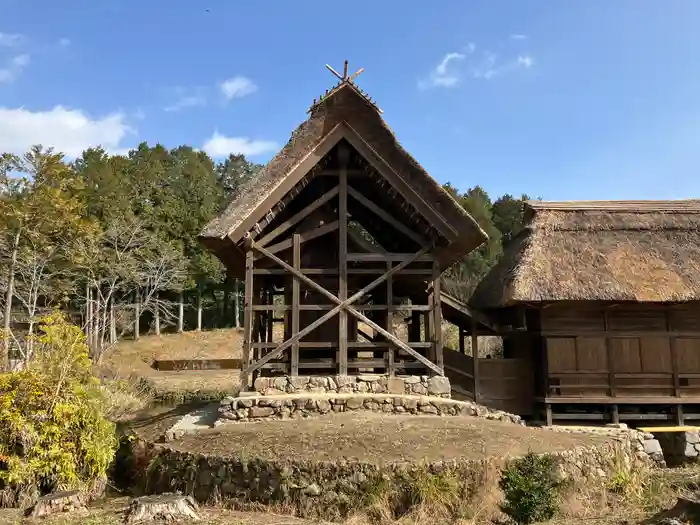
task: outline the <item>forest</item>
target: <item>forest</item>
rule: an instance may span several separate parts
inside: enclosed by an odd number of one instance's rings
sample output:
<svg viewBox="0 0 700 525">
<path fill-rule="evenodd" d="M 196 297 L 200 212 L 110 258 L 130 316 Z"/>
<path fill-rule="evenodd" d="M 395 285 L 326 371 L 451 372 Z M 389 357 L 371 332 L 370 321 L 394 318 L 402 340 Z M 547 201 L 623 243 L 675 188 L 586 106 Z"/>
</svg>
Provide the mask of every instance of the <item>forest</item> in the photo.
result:
<svg viewBox="0 0 700 525">
<path fill-rule="evenodd" d="M 37 145 L 22 155 L 3 153 L 0 157 L 0 296 L 1 328 L 6 335 L 2 359 L 29 360 L 32 345 L 22 344 L 17 338 L 33 334 L 38 319 L 56 307 L 63 309 L 85 332 L 95 357 L 123 336 L 151 332 L 194 330 L 238 326 L 241 321 L 241 282 L 227 277 L 223 265 L 199 245 L 197 237 L 203 226 L 232 200 L 243 185 L 264 167 L 236 154 L 217 162 L 205 153 L 184 145 L 173 149 L 143 143 L 125 155 L 111 155 L 99 148 L 89 149 L 72 161 L 57 151 Z M 488 242 L 444 274 L 451 291 L 465 300 L 477 282 L 501 254 L 504 245 L 521 229 L 523 196 L 502 195 L 494 199 L 480 186 L 462 190 L 447 182 L 444 187 L 474 217 L 489 236 Z"/>
</svg>

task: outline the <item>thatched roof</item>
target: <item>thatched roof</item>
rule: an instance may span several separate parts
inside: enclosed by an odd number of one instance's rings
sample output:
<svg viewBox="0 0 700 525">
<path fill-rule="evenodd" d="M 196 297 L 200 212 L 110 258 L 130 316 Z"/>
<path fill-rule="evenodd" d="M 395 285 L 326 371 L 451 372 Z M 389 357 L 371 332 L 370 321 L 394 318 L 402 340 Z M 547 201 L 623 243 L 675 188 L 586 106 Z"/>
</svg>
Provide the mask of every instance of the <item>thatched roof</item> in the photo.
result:
<svg viewBox="0 0 700 525">
<path fill-rule="evenodd" d="M 484 309 L 505 306 L 520 302 L 580 300 L 658 302 L 700 300 L 700 200 L 680 201 L 608 201 L 550 202 L 530 201 L 525 204 L 526 229 L 505 248 L 503 256 L 477 287 L 470 301 L 475 307 Z"/>
<path fill-rule="evenodd" d="M 293 133 L 288 143 L 267 165 L 255 179 L 250 181 L 222 214 L 207 225 L 201 233 L 201 241 L 225 260 L 225 251 L 237 258 L 241 255 L 234 253 L 234 246 L 251 227 L 271 209 L 270 204 L 271 195 L 275 195 L 289 184 L 288 178 L 298 177 L 299 166 L 308 164 L 309 159 L 317 154 L 315 150 L 329 136 L 340 136 L 344 133 L 354 133 L 394 172 L 442 219 L 443 229 L 447 228 L 454 237 L 446 240 L 453 257 L 458 258 L 470 252 L 486 240 L 486 235 L 476 222 L 401 146 L 381 116 L 378 108 L 354 83 L 345 81 L 339 84 L 309 110 L 309 117 Z"/>
</svg>

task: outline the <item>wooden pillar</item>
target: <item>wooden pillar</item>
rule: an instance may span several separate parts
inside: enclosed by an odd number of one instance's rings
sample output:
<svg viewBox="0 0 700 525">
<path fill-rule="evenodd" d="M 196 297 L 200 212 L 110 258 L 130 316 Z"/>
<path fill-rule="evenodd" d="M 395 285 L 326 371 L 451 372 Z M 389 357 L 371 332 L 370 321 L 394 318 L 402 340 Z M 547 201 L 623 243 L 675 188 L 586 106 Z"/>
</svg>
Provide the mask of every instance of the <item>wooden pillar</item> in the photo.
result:
<svg viewBox="0 0 700 525">
<path fill-rule="evenodd" d="M 273 328 L 274 310 L 266 310 L 266 325 L 267 333 L 266 342 L 273 342 Z M 266 290 L 266 304 L 270 306 L 274 305 L 274 298 L 272 290 Z"/>
<path fill-rule="evenodd" d="M 342 301 L 346 300 L 348 292 L 347 281 L 347 255 L 348 251 L 347 238 L 347 196 L 348 192 L 347 177 L 347 165 L 350 152 L 342 143 L 338 147 L 338 159 L 340 164 L 339 183 L 339 202 L 338 209 L 339 231 L 339 245 L 338 253 L 339 275 L 339 291 L 338 298 Z M 344 308 L 339 311 L 338 374 L 344 376 L 348 374 L 348 344 L 347 313 Z"/>
<path fill-rule="evenodd" d="M 473 385 L 474 401 L 478 404 L 480 396 L 480 391 L 479 356 L 479 350 L 477 330 L 477 324 L 473 319 L 471 322 L 471 342 L 473 365 Z"/>
<path fill-rule="evenodd" d="M 393 335 L 393 315 L 394 311 L 393 306 L 393 277 L 389 276 L 387 280 L 386 289 L 386 299 L 387 309 L 386 324 L 385 328 L 389 333 Z M 390 377 L 395 376 L 395 350 L 393 345 L 389 344 L 386 351 L 387 353 L 387 371 Z M 391 270 L 393 263 L 389 260 L 387 263 L 387 271 Z"/>
<path fill-rule="evenodd" d="M 611 344 L 611 339 L 608 334 L 609 328 L 609 319 L 608 310 L 604 309 L 603 313 L 606 351 L 609 374 L 609 393 L 610 397 L 616 397 L 616 394 L 614 357 Z"/>
<path fill-rule="evenodd" d="M 291 336 L 295 336 L 299 332 L 300 320 L 300 281 L 296 276 L 292 276 L 292 301 L 291 324 Z M 291 376 L 298 376 L 299 366 L 299 343 L 297 342 L 292 345 L 291 352 Z M 298 270 L 300 269 L 300 260 L 301 256 L 300 251 L 301 244 L 299 234 L 293 234 L 293 267 Z"/>
<path fill-rule="evenodd" d="M 433 281 L 432 295 L 433 299 L 433 311 L 434 337 L 433 341 L 434 351 L 434 362 L 444 371 L 443 354 L 443 341 L 442 324 L 441 301 L 441 292 L 440 271 L 438 261 L 433 261 L 433 271 L 432 275 Z"/>
<path fill-rule="evenodd" d="M 245 274 L 244 297 L 244 306 L 243 363 L 243 371 L 250 363 L 252 339 L 253 315 L 253 285 L 254 255 L 252 249 L 248 248 L 246 253 Z M 251 385 L 249 375 L 242 372 L 241 383 L 243 389 L 248 389 Z"/>
<path fill-rule="evenodd" d="M 664 308 L 666 327 L 666 331 L 669 338 L 669 342 L 671 358 L 671 366 L 672 366 L 674 397 L 680 397 L 680 385 L 676 345 L 676 338 L 671 335 L 672 327 L 670 312 L 669 306 Z M 682 416 L 678 419 L 682 419 Z"/>
</svg>

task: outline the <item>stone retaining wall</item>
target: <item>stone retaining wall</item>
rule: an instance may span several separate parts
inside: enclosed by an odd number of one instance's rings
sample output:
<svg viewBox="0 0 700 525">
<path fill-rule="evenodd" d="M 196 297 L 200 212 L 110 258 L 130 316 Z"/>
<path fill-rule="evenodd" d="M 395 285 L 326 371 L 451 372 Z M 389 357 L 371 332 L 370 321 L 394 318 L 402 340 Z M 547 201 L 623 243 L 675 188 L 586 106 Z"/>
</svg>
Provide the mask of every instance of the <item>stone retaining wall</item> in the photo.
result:
<svg viewBox="0 0 700 525">
<path fill-rule="evenodd" d="M 427 476 L 440 476 L 456 482 L 434 485 L 460 487 L 459 500 L 471 501 L 494 483 L 508 458 L 492 458 L 481 460 L 440 461 L 428 464 L 371 464 L 349 460 L 330 462 L 319 462 L 290 458 L 285 461 L 275 461 L 258 458 L 253 459 L 213 457 L 161 447 L 149 466 L 146 482 L 148 492 L 155 493 L 178 491 L 193 496 L 200 502 L 230 500 L 234 497 L 239 505 L 244 502 L 293 506 L 299 515 L 313 518 L 336 519 L 343 518 L 353 509 L 366 507 L 368 498 L 378 498 L 378 491 L 391 491 L 397 501 L 410 501 L 415 487 L 424 484 Z M 613 458 L 622 458 L 629 467 L 649 459 L 637 455 L 629 439 L 611 439 L 604 442 L 551 454 L 556 458 L 561 476 L 586 484 L 594 478 L 600 479 L 615 473 L 619 466 Z"/>
<path fill-rule="evenodd" d="M 382 375 L 367 374 L 354 376 L 298 376 L 258 377 L 253 384 L 254 391 L 264 395 L 276 395 L 306 392 L 317 394 L 332 393 L 342 393 L 346 394 L 357 393 L 363 394 L 376 393 L 426 395 L 449 398 L 451 394 L 451 388 L 449 378 L 442 376 L 400 376 L 390 377 Z"/>
<path fill-rule="evenodd" d="M 378 394 L 301 394 L 265 396 L 249 395 L 242 397 L 228 397 L 222 400 L 219 410 L 220 418 L 217 424 L 228 422 L 251 422 L 255 421 L 306 418 L 331 413 L 353 412 L 362 410 L 401 415 L 472 416 L 523 424 L 519 416 L 492 409 L 466 401 L 460 401 L 433 396 Z"/>
<path fill-rule="evenodd" d="M 556 426 L 546 427 L 546 429 L 552 431 L 579 434 L 587 434 L 601 436 L 609 436 L 617 439 L 626 442 L 631 452 L 641 461 L 649 461 L 654 465 L 658 467 L 665 468 L 666 464 L 661 445 L 654 435 L 646 432 L 630 429 L 624 424 L 610 424 L 603 427 L 574 427 Z"/>
</svg>

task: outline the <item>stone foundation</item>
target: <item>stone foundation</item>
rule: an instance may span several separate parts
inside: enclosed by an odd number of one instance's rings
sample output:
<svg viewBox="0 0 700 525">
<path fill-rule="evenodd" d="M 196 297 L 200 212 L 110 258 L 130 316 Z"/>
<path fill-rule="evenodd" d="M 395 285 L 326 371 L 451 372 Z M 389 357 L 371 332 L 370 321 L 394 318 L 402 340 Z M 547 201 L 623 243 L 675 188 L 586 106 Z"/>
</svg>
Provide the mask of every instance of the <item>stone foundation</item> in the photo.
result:
<svg viewBox="0 0 700 525">
<path fill-rule="evenodd" d="M 545 427 L 547 430 L 579 434 L 587 434 L 613 437 L 626 443 L 631 452 L 635 454 L 636 458 L 643 461 L 650 461 L 652 465 L 662 468 L 666 468 L 666 463 L 660 442 L 652 434 L 628 428 L 626 424 L 621 424 L 610 424 L 603 427 L 573 427 L 557 426 Z"/>
<path fill-rule="evenodd" d="M 667 464 L 670 466 L 680 466 L 685 464 L 698 462 L 700 459 L 700 436 L 698 431 L 687 431 L 683 432 L 655 432 L 653 436 L 657 439 Z"/>
<path fill-rule="evenodd" d="M 368 374 L 353 376 L 300 376 L 258 377 L 253 384 L 254 391 L 264 395 L 271 395 L 292 394 L 305 392 L 317 394 L 335 393 L 346 394 L 356 393 L 361 394 L 373 393 L 384 394 L 428 395 L 438 397 L 449 398 L 451 394 L 451 388 L 449 378 L 442 376 L 400 376 L 390 377 L 383 375 Z"/>
<path fill-rule="evenodd" d="M 220 418 L 216 425 L 226 422 L 249 422 L 267 420 L 297 419 L 318 416 L 323 414 L 362 411 L 382 412 L 387 414 L 408 415 L 465 416 L 473 416 L 519 424 L 524 424 L 519 416 L 492 409 L 467 401 L 459 401 L 437 396 L 396 395 L 388 394 L 316 394 L 299 393 L 268 396 L 250 395 L 235 398 L 229 397 L 222 400 L 219 410 Z"/>
</svg>

